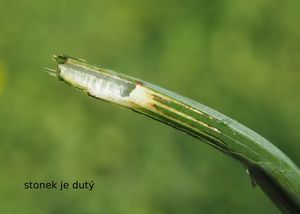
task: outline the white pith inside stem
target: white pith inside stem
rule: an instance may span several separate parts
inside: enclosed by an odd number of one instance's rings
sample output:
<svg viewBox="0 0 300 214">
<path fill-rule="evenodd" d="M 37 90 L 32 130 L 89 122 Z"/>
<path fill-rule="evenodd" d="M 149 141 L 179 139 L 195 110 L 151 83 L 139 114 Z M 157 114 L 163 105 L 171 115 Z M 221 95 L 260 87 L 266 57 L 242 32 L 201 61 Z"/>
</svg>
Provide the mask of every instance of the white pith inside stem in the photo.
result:
<svg viewBox="0 0 300 214">
<path fill-rule="evenodd" d="M 137 85 L 129 95 L 130 96 L 121 96 L 127 89 L 125 85 L 118 84 L 117 82 L 113 81 L 113 77 L 105 79 L 93 74 L 70 67 L 65 64 L 59 64 L 60 74 L 61 78 L 73 85 L 82 89 L 86 91 L 93 96 L 102 99 L 114 102 L 118 104 L 130 107 L 134 104 L 144 107 L 149 107 L 149 105 L 153 100 L 151 94 L 151 90 L 142 86 L 143 85 Z"/>
</svg>

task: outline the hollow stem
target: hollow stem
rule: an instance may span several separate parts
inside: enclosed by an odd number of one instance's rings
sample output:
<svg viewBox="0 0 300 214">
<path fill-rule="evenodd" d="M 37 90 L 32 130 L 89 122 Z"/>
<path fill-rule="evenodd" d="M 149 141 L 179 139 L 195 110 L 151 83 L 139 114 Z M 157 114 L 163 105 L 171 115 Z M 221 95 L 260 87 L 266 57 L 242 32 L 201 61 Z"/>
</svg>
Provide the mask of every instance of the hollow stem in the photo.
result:
<svg viewBox="0 0 300 214">
<path fill-rule="evenodd" d="M 231 157 L 239 161 L 247 167 L 251 179 L 259 185 L 270 198 L 283 212 L 292 213 L 300 213 L 300 172 L 298 168 L 290 159 L 271 143 L 264 138 L 253 131 L 234 120 L 208 107 L 197 102 L 152 84 L 102 68 L 87 63 L 83 60 L 69 57 L 62 55 L 53 57 L 58 66 L 58 71 L 49 70 L 50 74 L 83 91 L 93 97 L 125 107 L 154 119 L 187 133 L 196 138 L 210 145 Z"/>
</svg>

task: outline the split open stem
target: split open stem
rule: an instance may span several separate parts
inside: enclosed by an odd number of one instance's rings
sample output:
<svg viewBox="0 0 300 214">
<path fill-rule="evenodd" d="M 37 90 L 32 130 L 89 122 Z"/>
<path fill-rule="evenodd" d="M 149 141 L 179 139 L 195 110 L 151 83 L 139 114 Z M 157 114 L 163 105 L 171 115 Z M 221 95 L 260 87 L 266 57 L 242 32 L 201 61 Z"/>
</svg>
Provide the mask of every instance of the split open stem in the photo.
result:
<svg viewBox="0 0 300 214">
<path fill-rule="evenodd" d="M 280 210 L 286 213 L 300 213 L 300 172 L 297 166 L 284 154 L 276 147 L 267 140 L 253 131 L 234 120 L 208 107 L 197 102 L 152 84 L 105 69 L 88 63 L 81 59 L 72 58 L 64 55 L 54 56 L 54 59 L 58 66 L 58 70 L 47 69 L 50 74 L 67 83 L 83 91 L 90 96 L 125 107 L 154 119 L 187 133 L 201 141 L 205 142 L 229 156 L 239 161 L 247 168 L 252 180 L 259 185 Z"/>
</svg>

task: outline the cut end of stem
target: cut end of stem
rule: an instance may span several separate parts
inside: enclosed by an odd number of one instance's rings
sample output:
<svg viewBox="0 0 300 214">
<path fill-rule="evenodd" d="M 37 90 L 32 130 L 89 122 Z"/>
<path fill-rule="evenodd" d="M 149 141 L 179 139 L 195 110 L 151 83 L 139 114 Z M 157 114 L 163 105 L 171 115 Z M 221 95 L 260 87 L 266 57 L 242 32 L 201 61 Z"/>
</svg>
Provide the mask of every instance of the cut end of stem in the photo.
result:
<svg viewBox="0 0 300 214">
<path fill-rule="evenodd" d="M 56 63 L 58 67 L 58 71 L 48 68 L 44 68 L 49 75 L 57 77 L 62 80 L 69 84 L 74 86 L 86 92 L 90 95 L 94 97 L 121 105 L 131 107 L 135 105 L 148 106 L 148 103 L 152 103 L 152 98 L 148 89 L 144 87 L 142 82 L 134 81 L 129 81 L 125 76 L 119 75 L 109 70 L 101 68 L 96 69 L 92 66 L 87 65 L 85 61 L 81 59 L 74 58 L 64 55 L 53 55 L 53 59 Z"/>
</svg>

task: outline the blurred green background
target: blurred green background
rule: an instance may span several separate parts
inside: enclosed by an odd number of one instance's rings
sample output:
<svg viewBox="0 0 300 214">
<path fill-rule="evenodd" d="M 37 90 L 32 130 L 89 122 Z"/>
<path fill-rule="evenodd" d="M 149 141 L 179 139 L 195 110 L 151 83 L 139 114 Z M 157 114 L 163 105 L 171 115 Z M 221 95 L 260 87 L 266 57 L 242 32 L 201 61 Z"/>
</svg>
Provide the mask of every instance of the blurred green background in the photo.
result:
<svg viewBox="0 0 300 214">
<path fill-rule="evenodd" d="M 90 62 L 154 83 L 194 99 L 234 118 L 267 138 L 287 154 L 296 164 L 300 165 L 300 112 L 300 26 L 300 2 L 291 0 L 281 1 L 255 0 L 251 1 L 192 0 L 188 1 L 102 0 L 72 1 L 0 0 L 0 213 L 128 213 L 132 214 L 199 213 L 280 213 L 259 188 L 252 188 L 245 170 L 239 163 L 208 146 L 178 131 L 125 109 L 92 99 L 45 74 L 41 67 L 55 67 L 50 56 L 62 53 L 86 59 Z M 24 181 L 52 181 L 94 181 L 95 185 L 93 192 L 82 190 L 54 191 L 46 190 L 24 190 Z"/>
</svg>

